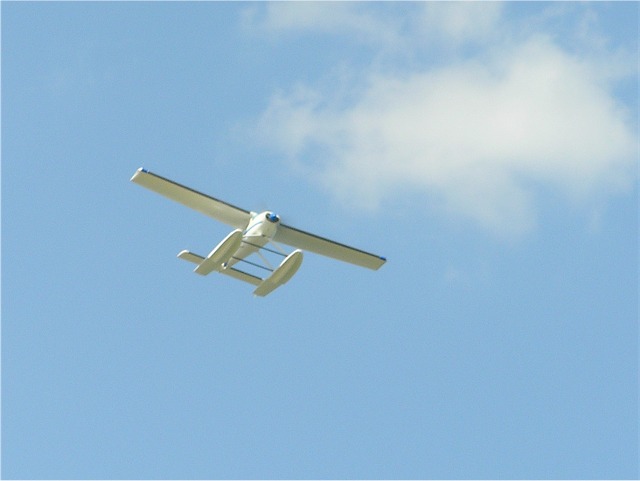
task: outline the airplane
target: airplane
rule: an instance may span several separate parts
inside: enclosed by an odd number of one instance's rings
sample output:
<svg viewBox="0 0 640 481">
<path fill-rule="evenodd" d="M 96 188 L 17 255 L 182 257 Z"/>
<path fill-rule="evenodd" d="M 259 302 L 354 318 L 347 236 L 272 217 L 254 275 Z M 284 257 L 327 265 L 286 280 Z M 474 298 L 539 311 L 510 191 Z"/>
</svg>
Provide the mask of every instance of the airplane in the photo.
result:
<svg viewBox="0 0 640 481">
<path fill-rule="evenodd" d="M 215 271 L 256 286 L 253 295 L 263 297 L 290 280 L 300 267 L 303 259 L 303 250 L 309 251 L 359 266 L 377 270 L 386 262 L 386 258 L 306 232 L 282 223 L 279 216 L 269 210 L 259 213 L 245 210 L 155 174 L 143 168 L 139 168 L 129 180 L 135 183 L 235 228 L 205 257 L 186 250 L 181 251 L 176 257 L 197 265 L 193 271 L 203 277 Z M 261 251 L 284 258 L 277 267 L 273 266 Z M 240 265 L 252 266 L 268 272 L 266 277 L 239 268 Z M 279 244 L 284 244 L 296 248 L 292 253 L 287 254 Z M 254 253 L 263 261 L 259 263 L 246 259 Z M 266 246 L 270 243 L 275 249 Z"/>
</svg>

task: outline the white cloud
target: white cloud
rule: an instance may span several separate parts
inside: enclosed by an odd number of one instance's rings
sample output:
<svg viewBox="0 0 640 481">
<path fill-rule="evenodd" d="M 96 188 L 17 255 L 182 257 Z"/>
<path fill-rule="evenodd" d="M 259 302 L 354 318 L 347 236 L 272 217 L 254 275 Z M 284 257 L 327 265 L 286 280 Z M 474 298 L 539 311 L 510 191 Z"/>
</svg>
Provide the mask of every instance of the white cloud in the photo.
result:
<svg viewBox="0 0 640 481">
<path fill-rule="evenodd" d="M 252 7 L 245 10 L 245 25 L 250 29 L 257 29 L 271 34 L 287 32 L 296 33 L 304 32 L 308 33 L 317 32 L 329 34 L 348 35 L 355 38 L 359 41 L 379 45 L 393 45 L 399 41 L 398 24 L 390 17 L 386 17 L 370 13 L 370 6 L 356 2 L 329 2 L 293 1 L 291 2 L 267 2 L 264 8 Z"/>
<path fill-rule="evenodd" d="M 354 101 L 345 102 L 336 89 L 323 91 L 306 86 L 274 96 L 260 123 L 260 131 L 268 140 L 342 199 L 369 208 L 410 188 L 425 193 L 429 207 L 469 218 L 496 232 L 520 234 L 535 225 L 535 185 L 554 186 L 573 200 L 584 200 L 595 194 L 623 190 L 633 182 L 638 149 L 637 138 L 629 122 L 629 112 L 616 101 L 612 93 L 615 77 L 605 63 L 566 52 L 547 36 L 538 34 L 509 46 L 497 42 L 475 57 L 460 58 L 437 68 L 395 72 L 361 71 L 364 86 Z M 500 9 L 492 8 L 484 17 L 465 4 L 445 7 L 428 4 L 425 11 L 437 11 L 436 18 L 451 18 L 441 26 L 441 35 L 461 41 L 480 37 L 485 41 L 500 19 Z M 479 25 L 470 21 L 478 17 Z"/>
<path fill-rule="evenodd" d="M 485 40 L 494 36 L 503 10 L 503 4 L 496 2 L 425 2 L 420 4 L 421 10 L 417 16 L 418 21 L 416 25 L 418 31 L 429 38 L 439 39 L 459 45 L 469 41 Z"/>
</svg>

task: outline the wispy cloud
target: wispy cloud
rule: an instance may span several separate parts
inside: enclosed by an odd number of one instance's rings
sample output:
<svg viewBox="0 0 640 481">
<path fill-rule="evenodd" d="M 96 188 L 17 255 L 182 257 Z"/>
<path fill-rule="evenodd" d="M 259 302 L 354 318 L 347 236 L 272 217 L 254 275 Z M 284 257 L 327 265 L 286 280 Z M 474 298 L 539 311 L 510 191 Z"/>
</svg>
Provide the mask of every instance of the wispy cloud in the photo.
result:
<svg viewBox="0 0 640 481">
<path fill-rule="evenodd" d="M 330 3 L 308 1 L 310 2 L 268 2 L 264 5 L 249 7 L 244 12 L 244 25 L 251 29 L 256 29 L 269 34 L 304 33 L 317 32 L 334 35 L 347 35 L 354 41 L 387 46 L 395 45 L 401 40 L 399 18 L 380 15 L 369 6 L 356 2 L 334 2 Z"/>
<path fill-rule="evenodd" d="M 477 41 L 482 42 L 494 38 L 497 32 L 496 27 L 500 22 L 503 11 L 503 4 L 496 2 L 425 2 L 421 7 L 414 23 L 415 31 L 413 35 L 422 35 L 433 41 L 443 41 L 452 44 L 457 47 L 468 42 Z"/>
<path fill-rule="evenodd" d="M 291 91 L 276 93 L 258 125 L 261 132 L 273 145 L 344 200 L 374 209 L 381 201 L 411 188 L 425 193 L 429 207 L 466 217 L 498 233 L 520 234 L 536 224 L 535 193 L 537 185 L 553 186 L 572 200 L 584 200 L 597 193 L 620 191 L 633 183 L 638 141 L 629 119 L 630 109 L 618 102 L 612 92 L 620 75 L 627 74 L 616 60 L 567 52 L 545 32 L 532 32 L 525 36 L 510 36 L 501 8 L 495 4 L 427 3 L 420 14 L 406 20 L 404 33 L 393 29 L 403 22 L 368 17 L 366 24 L 389 28 L 393 43 L 415 44 L 418 50 L 430 42 L 447 42 L 455 48 L 474 43 L 477 53 L 452 55 L 450 61 L 420 68 L 369 68 L 331 82 L 344 88 L 301 85 Z M 330 31 L 342 23 L 330 21 L 331 4 L 315 4 L 313 16 L 306 13 L 306 28 Z M 267 14 L 270 27 L 294 25 L 295 20 L 281 11 Z M 343 25 L 354 24 L 363 7 L 346 9 L 342 6 L 338 9 Z M 288 10 L 285 2 L 277 8 Z M 358 88 L 349 89 L 349 81 Z"/>
</svg>

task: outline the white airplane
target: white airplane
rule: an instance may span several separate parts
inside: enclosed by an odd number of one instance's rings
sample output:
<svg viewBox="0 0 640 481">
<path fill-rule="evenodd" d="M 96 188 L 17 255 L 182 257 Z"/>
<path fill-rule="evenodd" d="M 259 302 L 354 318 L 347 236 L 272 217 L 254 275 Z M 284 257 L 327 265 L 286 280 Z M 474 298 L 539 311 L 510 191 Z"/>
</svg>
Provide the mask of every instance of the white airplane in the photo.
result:
<svg viewBox="0 0 640 481">
<path fill-rule="evenodd" d="M 376 270 L 386 262 L 385 258 L 308 233 L 281 223 L 278 215 L 268 211 L 260 213 L 247 211 L 140 168 L 134 174 L 131 181 L 235 228 L 205 257 L 184 250 L 177 254 L 179 258 L 196 264 L 195 273 L 205 276 L 213 272 L 224 274 L 257 286 L 254 292 L 255 296 L 265 296 L 291 279 L 301 265 L 303 258 L 302 249 L 343 261 Z M 269 272 L 265 278 L 237 268 L 240 263 L 256 267 Z M 266 257 L 260 252 L 263 250 L 284 258 L 277 267 L 273 267 Z M 278 243 L 285 244 L 296 248 L 293 252 L 286 254 Z M 251 254 L 257 254 L 263 264 L 246 260 Z M 272 244 L 276 249 L 265 247 L 268 243 Z"/>
</svg>

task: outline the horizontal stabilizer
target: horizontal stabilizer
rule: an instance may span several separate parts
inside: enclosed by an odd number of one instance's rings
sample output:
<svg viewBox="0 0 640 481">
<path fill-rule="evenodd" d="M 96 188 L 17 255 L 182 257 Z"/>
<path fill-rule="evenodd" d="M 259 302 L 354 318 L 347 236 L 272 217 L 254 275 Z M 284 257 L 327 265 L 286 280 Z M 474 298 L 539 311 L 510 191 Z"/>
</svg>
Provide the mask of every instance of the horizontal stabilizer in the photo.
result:
<svg viewBox="0 0 640 481">
<path fill-rule="evenodd" d="M 226 268 L 219 271 L 220 273 L 251 284 L 257 286 L 263 281 L 263 279 L 248 273 L 232 268 Z M 205 259 L 205 257 L 193 253 L 187 250 L 184 250 L 179 253 L 177 257 L 195 264 L 201 264 Z"/>
<path fill-rule="evenodd" d="M 232 267 L 228 267 L 220 271 L 220 273 L 237 279 L 248 283 L 257 286 L 262 283 L 263 279 L 248 273 L 239 270 Z"/>
<path fill-rule="evenodd" d="M 179 253 L 177 257 L 182 259 L 196 264 L 200 264 L 205 258 L 196 254 L 192 253 L 188 250 L 184 250 Z"/>
</svg>

